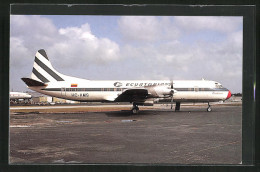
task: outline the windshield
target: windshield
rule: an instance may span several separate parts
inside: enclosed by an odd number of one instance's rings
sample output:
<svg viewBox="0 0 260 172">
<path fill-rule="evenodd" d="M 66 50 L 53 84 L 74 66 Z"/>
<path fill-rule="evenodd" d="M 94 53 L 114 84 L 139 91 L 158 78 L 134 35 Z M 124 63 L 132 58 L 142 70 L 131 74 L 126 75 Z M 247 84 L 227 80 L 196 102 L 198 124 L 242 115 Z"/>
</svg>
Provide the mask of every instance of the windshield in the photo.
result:
<svg viewBox="0 0 260 172">
<path fill-rule="evenodd" d="M 220 84 L 218 83 L 215 83 L 216 88 L 222 88 L 224 87 Z"/>
</svg>

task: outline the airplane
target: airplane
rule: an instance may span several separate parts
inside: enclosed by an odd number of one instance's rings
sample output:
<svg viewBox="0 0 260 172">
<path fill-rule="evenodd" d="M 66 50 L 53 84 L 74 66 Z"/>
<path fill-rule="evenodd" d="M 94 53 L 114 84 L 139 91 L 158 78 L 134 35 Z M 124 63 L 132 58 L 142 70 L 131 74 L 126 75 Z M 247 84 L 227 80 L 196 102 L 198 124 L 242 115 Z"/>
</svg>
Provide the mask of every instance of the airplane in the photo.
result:
<svg viewBox="0 0 260 172">
<path fill-rule="evenodd" d="M 13 102 L 18 102 L 16 101 L 20 102 L 19 101 L 31 99 L 32 97 L 30 94 L 21 92 L 11 92 L 9 93 L 9 97 L 12 103 Z"/>
<path fill-rule="evenodd" d="M 204 102 L 208 103 L 207 112 L 213 111 L 212 110 L 209 102 L 215 102 L 227 100 L 231 97 L 231 93 L 228 89 L 223 87 L 219 82 L 208 80 L 129 80 L 89 80 L 65 75 L 58 72 L 54 69 L 44 49 L 40 49 L 36 53 L 31 76 L 29 79 L 25 77 L 21 78 L 25 83 L 29 89 L 33 90 L 40 93 L 51 96 L 71 100 L 85 102 L 129 102 L 133 104 L 133 106 L 131 110 L 133 114 L 137 114 L 139 110 L 139 106 L 152 106 L 155 99 L 171 99 L 171 110 L 174 102 L 176 102 L 175 111 L 180 111 L 180 104 L 183 102 Z"/>
</svg>

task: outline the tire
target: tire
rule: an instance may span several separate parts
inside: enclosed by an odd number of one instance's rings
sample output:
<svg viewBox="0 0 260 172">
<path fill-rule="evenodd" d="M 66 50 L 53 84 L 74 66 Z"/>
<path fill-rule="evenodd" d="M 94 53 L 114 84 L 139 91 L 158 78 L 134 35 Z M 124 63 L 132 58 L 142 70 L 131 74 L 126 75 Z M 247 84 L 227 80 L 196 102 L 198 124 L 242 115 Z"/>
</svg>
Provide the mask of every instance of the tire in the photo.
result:
<svg viewBox="0 0 260 172">
<path fill-rule="evenodd" d="M 209 112 L 213 111 L 212 110 L 211 107 L 208 107 L 207 110 Z"/>
<path fill-rule="evenodd" d="M 132 111 L 133 114 L 138 114 L 138 109 L 137 108 L 133 108 Z"/>
</svg>

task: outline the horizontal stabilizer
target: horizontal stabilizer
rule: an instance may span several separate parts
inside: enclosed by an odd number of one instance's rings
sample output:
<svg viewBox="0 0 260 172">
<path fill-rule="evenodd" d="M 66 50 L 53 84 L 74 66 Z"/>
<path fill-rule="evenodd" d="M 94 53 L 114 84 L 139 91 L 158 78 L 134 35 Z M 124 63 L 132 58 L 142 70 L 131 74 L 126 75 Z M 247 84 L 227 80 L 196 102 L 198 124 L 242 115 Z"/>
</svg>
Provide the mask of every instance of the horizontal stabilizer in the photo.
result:
<svg viewBox="0 0 260 172">
<path fill-rule="evenodd" d="M 26 85 L 30 87 L 35 86 L 46 86 L 48 85 L 42 82 L 40 82 L 30 78 L 21 78 L 26 84 Z"/>
</svg>

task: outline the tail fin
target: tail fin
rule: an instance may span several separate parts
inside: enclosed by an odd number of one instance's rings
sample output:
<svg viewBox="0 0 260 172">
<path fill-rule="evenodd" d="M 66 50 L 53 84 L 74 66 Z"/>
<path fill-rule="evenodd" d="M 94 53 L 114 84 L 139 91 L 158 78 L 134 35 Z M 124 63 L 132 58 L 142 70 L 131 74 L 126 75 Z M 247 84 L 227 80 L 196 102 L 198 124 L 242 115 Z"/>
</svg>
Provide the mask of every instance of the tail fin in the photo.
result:
<svg viewBox="0 0 260 172">
<path fill-rule="evenodd" d="M 38 50 L 37 54 L 36 52 L 33 68 L 31 76 L 31 79 L 38 81 L 42 83 L 47 83 L 53 81 L 64 81 L 63 76 L 63 75 L 57 72 L 52 66 L 45 51 L 46 50 L 40 49 L 42 50 Z"/>
</svg>

